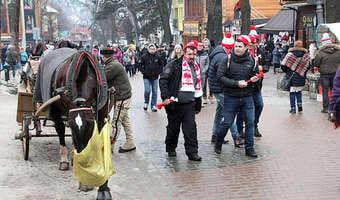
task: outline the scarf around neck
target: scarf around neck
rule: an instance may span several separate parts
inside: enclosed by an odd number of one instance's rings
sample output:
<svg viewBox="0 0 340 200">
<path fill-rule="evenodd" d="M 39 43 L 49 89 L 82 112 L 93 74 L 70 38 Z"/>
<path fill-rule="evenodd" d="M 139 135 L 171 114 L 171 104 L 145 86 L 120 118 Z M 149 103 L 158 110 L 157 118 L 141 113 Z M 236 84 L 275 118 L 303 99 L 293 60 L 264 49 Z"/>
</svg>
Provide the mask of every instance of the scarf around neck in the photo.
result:
<svg viewBox="0 0 340 200">
<path fill-rule="evenodd" d="M 200 69 L 198 65 L 195 60 L 194 67 L 194 68 L 196 75 L 196 79 L 197 79 L 196 84 L 195 86 L 194 80 L 190 66 L 187 62 L 185 58 L 184 57 L 182 64 L 182 78 L 181 91 L 193 92 L 195 93 L 195 97 L 199 97 L 203 95 L 202 89 L 201 86 L 201 82 Z"/>
<path fill-rule="evenodd" d="M 300 57 L 295 56 L 292 52 L 289 52 L 281 62 L 281 65 L 283 65 L 287 67 L 292 71 L 294 71 L 300 75 L 301 76 L 305 76 L 305 75 L 308 70 L 311 63 L 311 59 L 308 53 L 305 53 L 304 56 Z"/>
</svg>

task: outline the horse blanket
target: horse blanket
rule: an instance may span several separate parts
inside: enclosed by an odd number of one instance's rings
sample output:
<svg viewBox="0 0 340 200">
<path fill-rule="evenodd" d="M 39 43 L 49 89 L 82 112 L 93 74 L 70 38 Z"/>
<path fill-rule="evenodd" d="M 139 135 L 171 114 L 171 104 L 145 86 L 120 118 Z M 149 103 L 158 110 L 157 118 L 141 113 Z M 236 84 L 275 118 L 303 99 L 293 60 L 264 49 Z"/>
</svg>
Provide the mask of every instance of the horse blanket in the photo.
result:
<svg viewBox="0 0 340 200">
<path fill-rule="evenodd" d="M 69 68 L 67 76 L 67 81 L 65 89 L 69 91 L 67 95 L 73 101 L 72 92 L 74 80 L 76 75 L 76 70 L 80 70 L 79 63 L 80 65 L 80 60 L 87 56 L 93 64 L 94 69 L 96 72 L 97 80 L 99 84 L 98 91 L 97 105 L 98 105 L 97 109 L 101 109 L 105 105 L 107 98 L 107 85 L 105 73 L 102 67 L 92 59 L 92 58 L 87 52 L 81 51 L 77 51 L 76 49 L 66 48 L 59 48 L 61 49 L 56 49 L 43 56 L 40 63 L 33 98 L 34 102 L 45 102 L 51 98 L 51 84 L 55 75 L 54 74 L 58 71 L 58 67 L 63 65 L 71 60 L 71 64 L 68 66 Z"/>
</svg>

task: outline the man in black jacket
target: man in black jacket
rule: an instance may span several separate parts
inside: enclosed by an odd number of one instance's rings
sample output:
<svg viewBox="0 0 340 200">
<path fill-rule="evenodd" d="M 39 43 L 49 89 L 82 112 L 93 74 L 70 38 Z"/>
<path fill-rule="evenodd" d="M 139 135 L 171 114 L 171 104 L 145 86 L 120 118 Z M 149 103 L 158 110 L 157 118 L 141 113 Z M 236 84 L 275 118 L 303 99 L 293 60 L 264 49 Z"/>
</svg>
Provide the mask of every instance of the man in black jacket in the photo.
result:
<svg viewBox="0 0 340 200">
<path fill-rule="evenodd" d="M 227 57 L 224 58 L 219 67 L 217 73 L 217 77 L 222 85 L 224 92 L 224 120 L 219 129 L 215 149 L 216 154 L 220 154 L 226 133 L 233 123 L 237 113 L 244 113 L 244 119 L 246 124 L 245 131 L 245 148 L 246 156 L 257 157 L 253 147 L 254 141 L 253 137 L 254 135 L 254 104 L 252 96 L 253 88 L 253 83 L 257 81 L 256 72 L 257 67 L 254 59 L 249 55 L 247 47 L 249 41 L 247 36 L 241 35 L 236 38 L 235 44 L 229 62 Z"/>
<path fill-rule="evenodd" d="M 254 86 L 253 95 L 255 117 L 254 124 L 254 136 L 257 137 L 262 137 L 262 135 L 259 130 L 258 127 L 259 120 L 264 106 L 263 102 L 262 93 L 261 91 L 262 87 L 263 78 L 260 78 L 260 80 L 256 82 L 257 83 L 252 86 Z M 255 34 L 249 34 L 250 39 L 251 41 L 249 44 L 249 51 L 250 55 L 254 58 L 258 65 L 259 71 L 263 71 L 263 70 L 262 66 L 265 65 L 265 57 L 263 52 L 259 46 L 259 41 L 260 37 L 255 30 Z M 242 138 L 243 136 L 244 138 L 244 125 L 243 127 L 244 117 L 242 113 L 237 116 L 237 127 L 238 131 Z"/>
<path fill-rule="evenodd" d="M 149 104 L 150 94 L 150 93 L 152 89 L 151 108 L 153 112 L 157 112 L 157 110 L 156 105 L 157 101 L 158 79 L 159 75 L 162 71 L 164 64 L 163 59 L 157 54 L 156 53 L 156 47 L 154 44 L 150 44 L 148 48 L 148 53 L 144 54 L 140 59 L 138 64 L 139 68 L 143 75 L 144 83 L 144 89 L 145 87 L 144 94 L 144 110 L 147 110 L 147 108 Z"/>
<path fill-rule="evenodd" d="M 176 59 L 167 64 L 163 72 L 160 77 L 160 83 L 161 97 L 165 105 L 168 121 L 166 141 L 165 139 L 166 149 L 169 157 L 173 157 L 177 155 L 175 150 L 177 146 L 180 128 L 181 124 L 184 136 L 185 144 L 185 150 L 189 160 L 197 161 L 201 161 L 201 158 L 198 153 L 197 129 L 195 119 L 195 114 L 199 113 L 201 108 L 201 97 L 203 93 L 202 91 L 200 77 L 200 69 L 196 62 L 197 46 L 197 41 L 192 41 L 184 47 L 185 55 L 178 59 Z M 176 103 L 169 99 L 179 99 Z"/>
</svg>

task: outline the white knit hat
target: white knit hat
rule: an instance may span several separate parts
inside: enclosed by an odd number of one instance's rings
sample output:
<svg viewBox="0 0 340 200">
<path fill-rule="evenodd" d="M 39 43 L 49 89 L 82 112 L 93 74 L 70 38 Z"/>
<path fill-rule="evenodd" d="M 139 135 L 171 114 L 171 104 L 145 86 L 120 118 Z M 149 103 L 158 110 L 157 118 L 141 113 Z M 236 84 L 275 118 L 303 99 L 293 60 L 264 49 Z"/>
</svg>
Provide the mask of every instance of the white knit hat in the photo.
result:
<svg viewBox="0 0 340 200">
<path fill-rule="evenodd" d="M 222 41 L 221 45 L 226 48 L 228 49 L 232 49 L 234 46 L 234 42 L 235 44 L 234 38 L 233 38 L 231 33 L 225 33 L 225 35 Z"/>
<path fill-rule="evenodd" d="M 323 33 L 323 36 L 321 40 L 321 44 L 323 45 L 327 44 L 331 44 L 332 42 L 332 41 L 328 33 Z"/>
<path fill-rule="evenodd" d="M 256 27 L 255 26 L 251 26 L 250 28 L 249 26 L 250 33 L 249 31 L 249 35 L 253 37 L 258 40 L 260 39 L 260 38 L 256 30 Z"/>
</svg>

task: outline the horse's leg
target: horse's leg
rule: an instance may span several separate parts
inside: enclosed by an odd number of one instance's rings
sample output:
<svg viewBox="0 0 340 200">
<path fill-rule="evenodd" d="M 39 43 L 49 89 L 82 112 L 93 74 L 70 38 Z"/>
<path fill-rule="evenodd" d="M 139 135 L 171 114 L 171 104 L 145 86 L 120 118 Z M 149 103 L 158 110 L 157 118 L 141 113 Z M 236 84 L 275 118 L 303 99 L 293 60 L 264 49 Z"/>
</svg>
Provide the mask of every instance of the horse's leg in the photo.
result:
<svg viewBox="0 0 340 200">
<path fill-rule="evenodd" d="M 108 179 L 103 185 L 99 187 L 97 195 L 97 200 L 112 200 L 112 197 L 110 192 L 110 188 L 108 186 Z"/>
<path fill-rule="evenodd" d="M 52 105 L 50 111 L 52 118 L 54 122 L 56 132 L 58 133 L 60 145 L 60 157 L 59 170 L 60 170 L 64 171 L 69 169 L 68 150 L 66 146 L 65 139 L 65 126 L 62 119 L 61 114 L 61 113 L 58 108 L 55 107 L 57 106 Z"/>
</svg>

